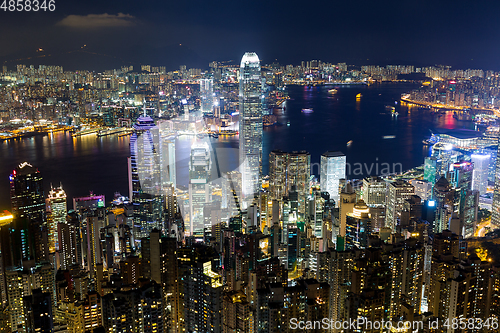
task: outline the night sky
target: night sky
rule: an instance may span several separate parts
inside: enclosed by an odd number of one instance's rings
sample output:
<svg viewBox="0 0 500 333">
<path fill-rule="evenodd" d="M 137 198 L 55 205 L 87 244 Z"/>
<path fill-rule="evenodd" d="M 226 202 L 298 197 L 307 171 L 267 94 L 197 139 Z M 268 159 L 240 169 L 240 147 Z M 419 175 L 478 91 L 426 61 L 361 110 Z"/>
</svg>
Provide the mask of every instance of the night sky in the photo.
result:
<svg viewBox="0 0 500 333">
<path fill-rule="evenodd" d="M 180 65 L 207 68 L 210 61 L 232 60 L 238 63 L 244 51 L 256 51 L 265 64 L 276 60 L 282 64 L 299 64 L 301 60 L 319 59 L 328 62 L 346 62 L 350 64 L 413 64 L 419 66 L 439 64 L 451 65 L 457 68 L 476 68 L 500 70 L 500 21 L 497 16 L 500 11 L 500 1 L 450 1 L 428 0 L 370 1 L 366 0 L 332 1 L 275 1 L 263 0 L 241 1 L 204 1 L 200 0 L 182 1 L 158 1 L 56 0 L 56 12 L 19 13 L 0 10 L 0 62 L 13 67 L 16 63 L 33 64 L 62 65 L 67 69 L 86 69 L 103 70 L 129 64 L 148 64 L 175 69 Z M 40 47 L 44 52 L 35 52 Z"/>
</svg>

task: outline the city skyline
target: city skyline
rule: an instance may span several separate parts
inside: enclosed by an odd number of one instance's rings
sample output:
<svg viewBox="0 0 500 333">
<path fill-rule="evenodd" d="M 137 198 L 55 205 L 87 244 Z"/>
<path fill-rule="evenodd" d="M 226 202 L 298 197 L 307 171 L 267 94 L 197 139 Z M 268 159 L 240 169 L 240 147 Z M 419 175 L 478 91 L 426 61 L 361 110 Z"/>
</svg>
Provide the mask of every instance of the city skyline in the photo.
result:
<svg viewBox="0 0 500 333">
<path fill-rule="evenodd" d="M 207 70 L 181 65 L 175 72 L 158 65 L 126 66 L 102 72 L 68 71 L 59 66 L 16 66 L 16 70 L 4 71 L 5 83 L 0 83 L 0 153 L 8 163 L 17 163 L 10 176 L 12 212 L 0 212 L 0 264 L 1 328 L 22 333 L 37 330 L 53 333 L 120 332 L 181 332 L 254 333 L 306 331 L 327 320 L 326 333 L 339 333 L 348 321 L 418 325 L 418 331 L 431 333 L 434 323 L 446 327 L 470 315 L 496 331 L 500 317 L 500 255 L 495 241 L 499 234 L 498 210 L 500 113 L 500 73 L 478 69 L 454 69 L 447 66 L 418 67 L 411 65 L 361 66 L 310 60 L 294 65 L 262 64 L 256 52 L 245 52 L 238 66 L 212 61 Z M 379 328 L 358 327 L 357 331 L 379 333 Z M 96 185 L 100 191 L 81 196 Z M 408 327 L 398 332 L 414 331 Z"/>
</svg>

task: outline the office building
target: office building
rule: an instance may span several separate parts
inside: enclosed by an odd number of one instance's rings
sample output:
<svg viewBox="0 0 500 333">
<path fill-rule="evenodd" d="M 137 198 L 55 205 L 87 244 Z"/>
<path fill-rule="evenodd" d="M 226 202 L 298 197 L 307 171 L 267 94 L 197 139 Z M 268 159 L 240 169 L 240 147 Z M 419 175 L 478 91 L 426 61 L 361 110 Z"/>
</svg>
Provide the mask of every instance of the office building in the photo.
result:
<svg viewBox="0 0 500 333">
<path fill-rule="evenodd" d="M 396 231 L 396 226 L 398 225 L 404 203 L 411 196 L 415 194 L 414 186 L 403 180 L 397 180 L 388 184 L 387 194 L 386 215 L 386 221 L 385 226 L 389 228 L 394 231 Z"/>
<path fill-rule="evenodd" d="M 186 234 L 200 238 L 202 238 L 206 227 L 211 230 L 211 224 L 206 226 L 204 222 L 204 207 L 209 202 L 211 194 L 210 189 L 211 168 L 212 166 L 210 148 L 207 142 L 197 141 L 192 145 L 191 149 L 189 167 L 189 203 L 190 207 L 189 222 L 189 226 L 186 230 Z"/>
<path fill-rule="evenodd" d="M 58 223 L 66 223 L 67 207 L 66 194 L 62 187 L 58 187 L 54 188 L 52 187 L 46 200 L 46 204 L 48 225 L 49 251 L 52 253 L 59 249 L 58 242 Z"/>
<path fill-rule="evenodd" d="M 346 179 L 346 156 L 342 152 L 336 151 L 329 151 L 321 155 L 320 168 L 320 182 L 321 190 L 330 193 L 330 198 L 334 200 L 338 207 L 339 197 L 339 189 L 340 179 Z"/>
<path fill-rule="evenodd" d="M 365 203 L 369 206 L 376 206 L 385 205 L 386 199 L 387 184 L 384 180 L 379 177 L 375 176 L 371 176 L 363 179 L 363 199 Z"/>
<path fill-rule="evenodd" d="M 212 113 L 214 105 L 213 86 L 213 79 L 200 79 L 200 95 L 201 111 L 204 113 Z"/>
<path fill-rule="evenodd" d="M 471 160 L 473 164 L 473 170 L 472 189 L 479 191 L 480 195 L 482 195 L 486 193 L 488 182 L 488 175 L 490 159 L 490 155 L 486 154 L 471 154 Z"/>
<path fill-rule="evenodd" d="M 413 179 L 409 182 L 414 186 L 415 190 L 415 195 L 419 196 L 422 200 L 423 201 L 429 200 L 432 199 L 432 193 L 433 183 L 431 183 L 425 180 Z"/>
<path fill-rule="evenodd" d="M 158 138 L 158 130 L 155 125 L 153 119 L 145 115 L 138 118 L 136 124 L 134 124 L 134 132 L 130 140 L 131 157 L 129 159 L 129 179 L 130 195 L 134 211 L 134 234 L 137 239 L 147 236 L 153 228 L 161 229 L 162 220 L 161 216 L 162 208 L 161 191 L 160 166 Z"/>
<path fill-rule="evenodd" d="M 357 248 L 360 249 L 364 249 L 368 247 L 368 239 L 372 231 L 372 225 L 370 211 L 368 207 L 363 200 L 359 200 L 354 206 L 352 212 L 346 213 L 346 227 L 345 246 L 346 250 L 349 250 Z"/>
<path fill-rule="evenodd" d="M 14 170 L 10 176 L 10 189 L 12 209 L 12 214 L 18 218 L 26 218 L 31 222 L 36 222 L 45 223 L 46 219 L 45 197 L 44 196 L 43 179 L 38 169 L 27 162 L 23 162 Z"/>
<path fill-rule="evenodd" d="M 310 170 L 310 154 L 304 151 L 298 152 L 287 153 L 277 150 L 270 152 L 270 167 L 269 190 L 271 199 L 282 201 L 284 197 L 288 197 L 293 186 L 295 186 L 298 195 L 297 200 L 297 217 L 299 221 L 303 222 L 306 214 L 306 199 L 309 194 Z"/>
<path fill-rule="evenodd" d="M 256 53 L 248 52 L 243 57 L 240 64 L 239 81 L 239 155 L 240 171 L 242 175 L 242 192 L 244 199 L 244 208 L 246 208 L 248 202 L 253 200 L 254 195 L 260 191 L 261 183 L 263 120 L 261 98 L 261 70 L 260 61 Z"/>
</svg>

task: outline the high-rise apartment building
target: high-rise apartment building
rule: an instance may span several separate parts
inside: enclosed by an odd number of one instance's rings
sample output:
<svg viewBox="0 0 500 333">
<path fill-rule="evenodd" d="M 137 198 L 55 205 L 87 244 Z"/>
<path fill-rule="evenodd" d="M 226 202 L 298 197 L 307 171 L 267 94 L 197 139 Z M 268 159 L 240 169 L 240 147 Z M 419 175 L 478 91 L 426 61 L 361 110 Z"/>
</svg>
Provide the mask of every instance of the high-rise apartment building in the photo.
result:
<svg viewBox="0 0 500 333">
<path fill-rule="evenodd" d="M 330 198 L 334 200 L 338 207 L 339 197 L 339 190 L 340 179 L 346 179 L 346 156 L 342 152 L 336 151 L 329 151 L 321 155 L 320 168 L 320 178 L 321 190 L 330 193 Z"/>
<path fill-rule="evenodd" d="M 250 52 L 246 52 L 241 61 L 239 77 L 239 155 L 240 171 L 242 175 L 242 192 L 244 199 L 244 208 L 246 208 L 248 202 L 253 200 L 254 195 L 259 192 L 261 184 L 263 119 L 261 97 L 261 71 L 260 60 L 256 53 Z"/>
<path fill-rule="evenodd" d="M 212 261 L 200 261 L 192 265 L 189 270 L 189 274 L 185 275 L 183 279 L 184 283 L 184 310 L 185 312 L 184 319 L 187 331 L 222 333 L 222 310 L 223 294 L 222 276 L 212 270 Z"/>
</svg>

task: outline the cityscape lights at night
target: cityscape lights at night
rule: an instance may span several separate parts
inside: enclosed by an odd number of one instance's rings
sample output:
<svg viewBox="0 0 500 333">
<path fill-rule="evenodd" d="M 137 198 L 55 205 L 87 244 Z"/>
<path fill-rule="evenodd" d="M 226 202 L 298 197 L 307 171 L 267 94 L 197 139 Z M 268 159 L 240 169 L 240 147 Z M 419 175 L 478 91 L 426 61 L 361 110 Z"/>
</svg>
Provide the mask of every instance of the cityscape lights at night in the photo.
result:
<svg viewBox="0 0 500 333">
<path fill-rule="evenodd" d="M 309 6 L 281 2 L 264 3 L 148 2 L 77 2 L 0 0 L 0 63 L 0 322 L 0 333 L 218 333 L 325 332 L 331 333 L 500 332 L 500 67 L 497 58 L 498 4 L 455 2 L 418 3 L 325 1 Z"/>
</svg>

